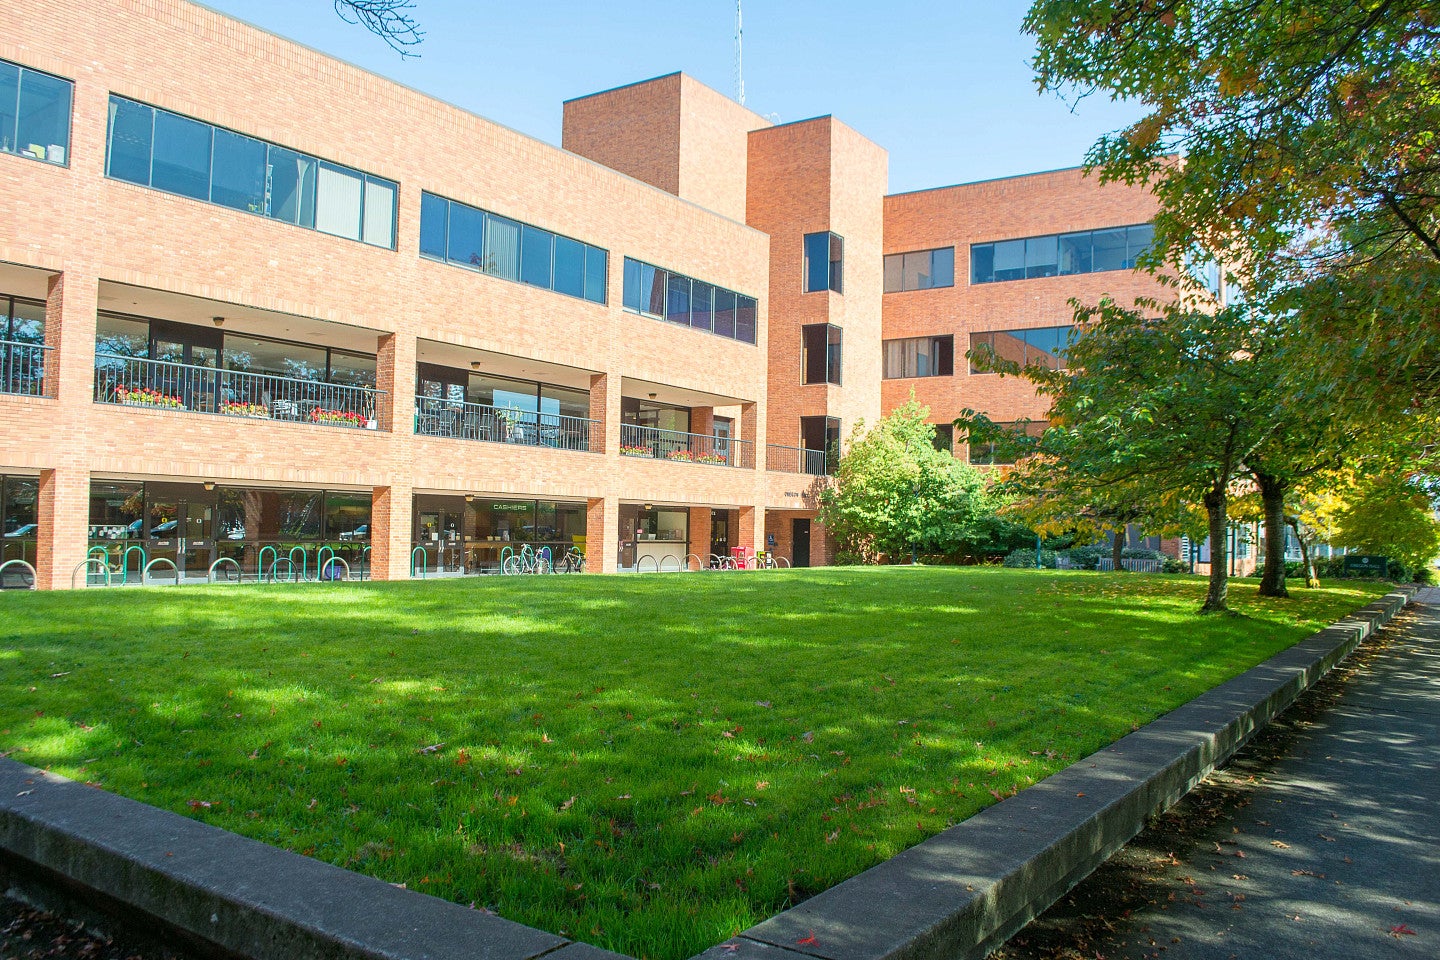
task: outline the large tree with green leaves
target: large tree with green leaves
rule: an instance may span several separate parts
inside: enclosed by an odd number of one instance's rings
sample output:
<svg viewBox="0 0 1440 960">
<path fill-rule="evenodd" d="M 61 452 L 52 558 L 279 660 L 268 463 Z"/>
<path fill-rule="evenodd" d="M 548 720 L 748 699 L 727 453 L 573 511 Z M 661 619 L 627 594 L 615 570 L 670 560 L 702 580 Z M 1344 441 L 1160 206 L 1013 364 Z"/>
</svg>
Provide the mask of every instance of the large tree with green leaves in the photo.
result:
<svg viewBox="0 0 1440 960">
<path fill-rule="evenodd" d="M 928 408 L 911 399 L 870 427 L 858 422 L 836 472 L 836 486 L 823 492 L 818 519 L 831 532 L 843 557 L 871 562 L 886 559 L 893 561 L 919 554 L 957 555 L 995 535 L 997 503 L 980 471 L 935 446 L 935 428 L 927 422 Z"/>
<path fill-rule="evenodd" d="M 1147 114 L 1132 127 L 1100 139 L 1087 158 L 1106 178 L 1152 185 L 1161 203 L 1153 260 L 1183 279 L 1187 262 L 1215 258 L 1228 265 L 1252 301 L 1299 319 L 1310 333 L 1303 362 L 1364 389 L 1373 415 L 1398 415 L 1416 398 L 1440 396 L 1440 5 L 1426 0 L 1035 0 L 1025 23 L 1039 43 L 1035 63 L 1040 87 L 1077 98 L 1098 93 L 1142 103 Z"/>
</svg>

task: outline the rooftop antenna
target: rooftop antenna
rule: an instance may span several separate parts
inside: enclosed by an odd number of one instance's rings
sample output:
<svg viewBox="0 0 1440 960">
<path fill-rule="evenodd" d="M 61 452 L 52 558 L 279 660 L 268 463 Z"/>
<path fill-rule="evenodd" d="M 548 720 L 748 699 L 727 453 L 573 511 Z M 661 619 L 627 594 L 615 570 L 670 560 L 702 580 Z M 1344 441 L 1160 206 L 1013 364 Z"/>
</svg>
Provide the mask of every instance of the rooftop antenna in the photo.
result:
<svg viewBox="0 0 1440 960">
<path fill-rule="evenodd" d="M 742 0 L 736 0 L 734 77 L 737 102 L 743 106 L 746 100 L 743 76 L 742 44 L 743 40 Z"/>
</svg>

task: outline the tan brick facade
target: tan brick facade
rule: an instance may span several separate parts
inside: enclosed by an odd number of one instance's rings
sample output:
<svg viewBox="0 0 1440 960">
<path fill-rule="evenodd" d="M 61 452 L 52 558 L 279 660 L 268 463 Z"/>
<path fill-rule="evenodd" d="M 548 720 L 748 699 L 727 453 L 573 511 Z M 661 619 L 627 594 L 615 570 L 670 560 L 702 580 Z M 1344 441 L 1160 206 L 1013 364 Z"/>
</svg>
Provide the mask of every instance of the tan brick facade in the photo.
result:
<svg viewBox="0 0 1440 960">
<path fill-rule="evenodd" d="M 691 552 L 706 553 L 713 510 L 731 511 L 730 544 L 763 550 L 768 531 L 782 554 L 791 549 L 792 520 L 812 518 L 823 479 L 783 470 L 799 441 L 800 416 L 835 416 L 844 433 L 904 398 L 911 386 L 945 418 L 964 405 L 991 409 L 998 419 L 1044 412 L 1020 385 L 958 374 L 947 381 L 881 381 L 881 337 L 1057 323 L 1068 296 L 1149 291 L 1127 273 L 970 287 L 961 281 L 968 242 L 1146 220 L 1154 208 L 1140 192 L 1093 185 L 1071 171 L 887 198 L 887 152 L 829 116 L 778 127 L 680 73 L 566 102 L 563 151 L 184 0 L 86 4 L 73 0 L 37 0 L 0 10 L 0 58 L 74 81 L 67 167 L 0 152 L 0 292 L 46 301 L 44 397 L 0 394 L 0 471 L 39 481 L 38 586 L 65 588 L 89 550 L 89 490 L 96 480 L 151 480 L 350 491 L 371 496 L 371 568 L 378 579 L 410 576 L 414 497 L 441 494 L 555 500 L 584 506 L 589 571 L 617 569 L 620 505 L 646 503 L 689 511 Z M 375 354 L 377 430 L 355 430 L 95 402 L 97 313 L 105 310 L 203 326 L 214 316 L 230 330 Z M 395 249 L 383 249 L 106 176 L 107 118 L 113 93 L 397 182 Z M 416 434 L 417 363 L 438 353 L 479 370 L 489 365 L 588 390 L 593 453 Z M 463 269 L 419 255 L 422 190 L 608 250 L 605 305 Z M 654 263 L 759 299 L 753 345 L 643 317 L 623 308 L 623 258 Z M 622 401 L 647 395 L 692 408 L 691 432 L 709 435 L 718 415 L 733 421 L 733 439 L 754 445 L 753 468 L 684 463 L 620 455 Z M 954 243 L 957 251 L 954 289 L 882 297 L 882 253 Z M 800 327 L 830 322 L 843 328 L 842 385 L 801 385 Z M 824 230 L 844 237 L 844 293 L 802 293 L 803 235 Z M 814 523 L 809 560 L 828 562 L 834 549 Z"/>
</svg>

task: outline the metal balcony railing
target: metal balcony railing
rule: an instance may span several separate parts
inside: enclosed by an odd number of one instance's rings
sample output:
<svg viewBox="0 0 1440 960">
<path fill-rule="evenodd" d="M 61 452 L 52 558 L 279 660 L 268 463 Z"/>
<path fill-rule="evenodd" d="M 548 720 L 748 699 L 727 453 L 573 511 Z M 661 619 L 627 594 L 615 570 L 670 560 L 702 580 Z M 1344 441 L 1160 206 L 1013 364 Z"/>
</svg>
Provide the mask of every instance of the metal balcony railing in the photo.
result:
<svg viewBox="0 0 1440 960">
<path fill-rule="evenodd" d="M 417 397 L 415 431 L 418 435 L 526 445 L 585 452 L 603 452 L 603 432 L 598 421 L 571 416 L 523 411 L 507 407 L 500 407 L 428 397 Z"/>
<path fill-rule="evenodd" d="M 771 471 L 822 476 L 829 475 L 833 466 L 826 451 L 771 444 L 767 444 L 766 457 L 766 470 Z"/>
<path fill-rule="evenodd" d="M 0 393 L 34 396 L 43 396 L 46 355 L 51 348 L 43 344 L 28 343 L 0 340 Z"/>
<path fill-rule="evenodd" d="M 335 427 L 374 428 L 381 392 L 369 388 L 107 354 L 96 354 L 94 402 L 179 410 L 238 417 L 308 423 Z"/>
<path fill-rule="evenodd" d="M 621 423 L 620 451 L 621 455 L 752 469 L 755 465 L 753 442 L 744 440 L 668 430 L 635 424 Z"/>
</svg>

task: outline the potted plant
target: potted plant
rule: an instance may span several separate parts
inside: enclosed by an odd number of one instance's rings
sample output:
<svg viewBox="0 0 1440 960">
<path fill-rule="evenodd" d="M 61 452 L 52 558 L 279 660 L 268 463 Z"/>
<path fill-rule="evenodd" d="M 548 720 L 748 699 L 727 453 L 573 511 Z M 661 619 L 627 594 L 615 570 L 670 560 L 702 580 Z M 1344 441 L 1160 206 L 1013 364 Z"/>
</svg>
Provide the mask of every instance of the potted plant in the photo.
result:
<svg viewBox="0 0 1440 960">
<path fill-rule="evenodd" d="M 341 410 L 329 410 L 321 408 L 314 408 L 309 415 L 309 420 L 313 423 L 335 424 L 358 428 L 364 428 L 366 419 L 362 414 Z"/>
<path fill-rule="evenodd" d="M 225 401 L 220 404 L 219 412 L 226 415 L 254 418 L 269 418 L 270 415 L 266 407 L 262 404 L 239 401 Z"/>
<path fill-rule="evenodd" d="M 128 405 L 139 405 L 172 409 L 185 409 L 185 404 L 179 397 L 165 394 L 153 389 L 144 387 L 127 387 L 119 384 L 116 388 L 116 398 L 120 403 Z"/>
</svg>

